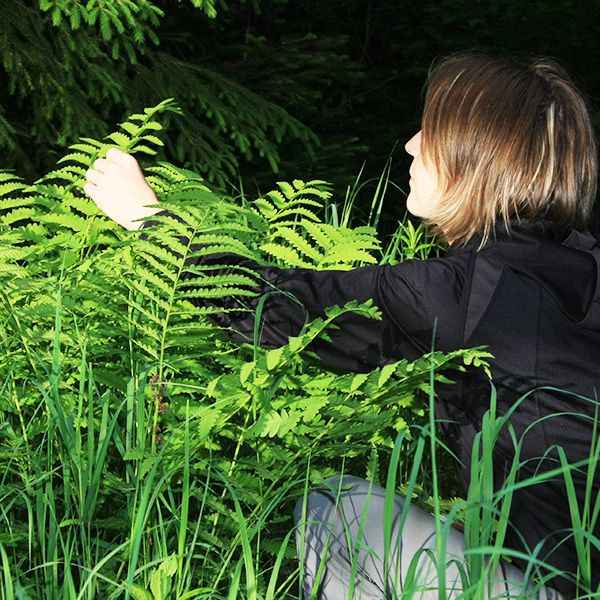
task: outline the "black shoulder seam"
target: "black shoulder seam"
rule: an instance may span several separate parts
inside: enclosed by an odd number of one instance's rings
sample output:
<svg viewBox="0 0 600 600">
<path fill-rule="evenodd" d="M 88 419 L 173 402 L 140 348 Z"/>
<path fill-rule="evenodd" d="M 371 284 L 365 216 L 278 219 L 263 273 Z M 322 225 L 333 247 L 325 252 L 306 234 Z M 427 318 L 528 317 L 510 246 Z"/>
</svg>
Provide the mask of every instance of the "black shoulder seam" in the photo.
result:
<svg viewBox="0 0 600 600">
<path fill-rule="evenodd" d="M 505 276 L 505 270 L 503 262 L 485 261 L 479 256 L 475 263 L 473 273 L 473 283 L 476 283 L 476 287 L 469 296 L 464 333 L 464 342 L 467 343 L 467 340 L 474 334 L 486 313 L 493 302 L 496 296 L 501 283 Z"/>
<path fill-rule="evenodd" d="M 472 252 L 469 258 L 469 262 L 466 274 L 466 279 L 463 288 L 463 292 L 461 302 L 461 321 L 460 330 L 462 333 L 462 338 L 460 341 L 459 347 L 464 347 L 466 339 L 466 330 L 470 295 L 471 297 L 471 290 L 473 282 L 473 276 L 477 259 L 477 253 Z"/>
</svg>

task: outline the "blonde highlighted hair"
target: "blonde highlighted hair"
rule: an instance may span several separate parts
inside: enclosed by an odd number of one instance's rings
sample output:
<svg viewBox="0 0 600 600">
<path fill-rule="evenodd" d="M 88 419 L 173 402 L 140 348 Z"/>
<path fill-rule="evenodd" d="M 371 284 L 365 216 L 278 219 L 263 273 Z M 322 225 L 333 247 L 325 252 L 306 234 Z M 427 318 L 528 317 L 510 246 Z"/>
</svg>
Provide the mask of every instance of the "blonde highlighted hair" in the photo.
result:
<svg viewBox="0 0 600 600">
<path fill-rule="evenodd" d="M 552 60 L 541 58 L 522 63 L 470 53 L 450 56 L 433 65 L 428 78 L 422 124 L 422 153 L 425 164 L 437 173 L 442 198 L 435 216 L 430 223 L 434 231 L 449 243 L 463 244 L 476 235 L 481 236 L 481 246 L 490 238 L 500 218 L 509 229 L 509 219 L 542 217 L 576 228 L 586 227 L 595 197 L 598 165 L 595 133 L 586 101 L 565 71 Z"/>
</svg>

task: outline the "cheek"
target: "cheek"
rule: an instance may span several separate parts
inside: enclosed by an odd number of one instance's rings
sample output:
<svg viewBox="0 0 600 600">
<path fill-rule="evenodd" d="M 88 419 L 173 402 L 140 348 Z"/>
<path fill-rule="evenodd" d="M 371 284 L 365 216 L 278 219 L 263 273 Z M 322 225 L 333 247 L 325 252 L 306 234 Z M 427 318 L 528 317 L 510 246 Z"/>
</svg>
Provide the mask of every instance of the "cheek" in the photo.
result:
<svg viewBox="0 0 600 600">
<path fill-rule="evenodd" d="M 415 216 L 427 218 L 433 217 L 436 213 L 441 200 L 441 194 L 438 188 L 438 184 L 437 177 L 429 171 L 421 164 L 415 164 L 413 170 L 413 175 L 410 182 L 410 192 L 407 198 L 407 210 Z"/>
<path fill-rule="evenodd" d="M 424 194 L 429 198 L 431 202 L 437 203 L 437 199 L 440 195 L 438 189 L 438 180 L 436 174 L 429 170 L 424 167 L 421 170 L 421 188 Z"/>
</svg>

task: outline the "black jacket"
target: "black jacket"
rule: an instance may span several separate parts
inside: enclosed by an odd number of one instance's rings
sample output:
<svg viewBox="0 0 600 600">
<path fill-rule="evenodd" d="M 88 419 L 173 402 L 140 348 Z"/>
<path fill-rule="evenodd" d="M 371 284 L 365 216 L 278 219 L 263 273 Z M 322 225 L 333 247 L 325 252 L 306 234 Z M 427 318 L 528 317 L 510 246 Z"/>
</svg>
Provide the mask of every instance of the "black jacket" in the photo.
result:
<svg viewBox="0 0 600 600">
<path fill-rule="evenodd" d="M 556 446 L 562 446 L 570 463 L 589 458 L 600 377 L 598 362 L 600 355 L 600 250 L 592 233 L 571 231 L 547 220 L 514 222 L 511 236 L 500 226 L 493 241 L 479 251 L 477 239 L 463 248 L 452 248 L 441 258 L 408 261 L 395 266 L 370 266 L 347 271 L 320 271 L 253 266 L 262 277 L 261 291 L 271 290 L 271 285 L 293 294 L 306 310 L 282 294 L 271 294 L 264 307 L 261 344 L 270 347 L 286 344 L 288 335 L 297 334 L 305 320 L 321 316 L 326 307 L 373 298 L 383 315 L 381 322 L 347 314 L 337 321 L 340 329 L 331 333 L 331 343 L 319 342 L 315 349 L 326 366 L 362 372 L 405 357 L 411 359 L 431 350 L 435 322 L 435 348 L 446 351 L 486 344 L 494 356 L 491 366 L 499 413 L 505 413 L 522 397 L 510 420 L 518 439 L 522 440 L 520 477 L 524 479 L 559 466 Z M 553 580 L 551 584 L 569 598 L 575 595 L 574 577 L 577 570 L 577 557 L 572 534 L 573 522 L 562 475 L 514 493 L 505 545 L 532 554 L 572 576 Z M 463 462 L 462 484 L 468 487 L 470 458 L 474 435 L 479 431 L 483 414 L 489 408 L 491 387 L 483 373 L 472 371 L 457 384 L 439 390 L 438 415 L 453 422 L 444 425 L 447 442 Z M 515 453 L 510 434 L 501 435 L 494 454 L 496 484 L 499 488 Z M 226 313 L 220 321 L 251 337 L 253 318 L 246 313 Z M 572 472 L 580 513 L 583 509 L 588 466 Z M 600 550 L 592 551 L 592 588 L 600 586 Z M 593 477 L 589 504 L 594 508 L 600 476 Z M 592 529 L 600 539 L 600 525 Z"/>
</svg>

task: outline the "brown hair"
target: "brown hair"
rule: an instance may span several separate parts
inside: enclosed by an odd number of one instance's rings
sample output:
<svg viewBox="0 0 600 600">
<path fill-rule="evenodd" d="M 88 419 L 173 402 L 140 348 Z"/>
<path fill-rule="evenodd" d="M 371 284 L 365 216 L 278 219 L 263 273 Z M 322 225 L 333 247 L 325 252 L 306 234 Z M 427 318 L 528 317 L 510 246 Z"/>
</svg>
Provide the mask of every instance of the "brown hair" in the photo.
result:
<svg viewBox="0 0 600 600">
<path fill-rule="evenodd" d="M 429 73 L 422 124 L 422 152 L 424 162 L 435 170 L 443 195 L 437 212 L 431 223 L 433 230 L 448 242 L 463 244 L 477 234 L 482 237 L 482 245 L 489 239 L 500 216 L 508 229 L 510 217 L 527 218 L 541 216 L 579 229 L 588 223 L 596 192 L 597 154 L 595 134 L 586 101 L 565 71 L 557 63 L 545 58 L 532 59 L 524 63 L 470 53 L 450 56 L 433 65 Z"/>
</svg>

